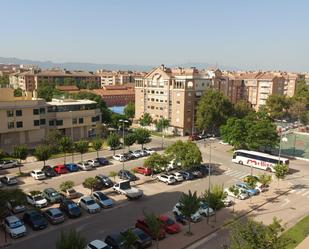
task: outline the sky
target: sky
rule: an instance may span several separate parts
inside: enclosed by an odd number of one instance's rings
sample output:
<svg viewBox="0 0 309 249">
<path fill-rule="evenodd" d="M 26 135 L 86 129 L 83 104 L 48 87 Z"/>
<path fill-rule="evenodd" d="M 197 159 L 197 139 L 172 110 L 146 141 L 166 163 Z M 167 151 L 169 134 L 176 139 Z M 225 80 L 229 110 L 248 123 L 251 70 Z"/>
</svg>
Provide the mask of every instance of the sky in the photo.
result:
<svg viewBox="0 0 309 249">
<path fill-rule="evenodd" d="M 167 65 L 174 65 L 188 63 L 210 63 L 248 70 L 270 70 L 309 71 L 309 13 L 309 1 L 305 0 L 165 0 L 54 0 L 47 1 L 37 0 L 15 0 L 13 1 L 1 1 L 0 28 L 0 57 L 14 57 L 23 59 L 42 60 L 50 60 L 54 62 L 86 62 L 111 64 L 158 65 L 163 63 Z"/>
</svg>

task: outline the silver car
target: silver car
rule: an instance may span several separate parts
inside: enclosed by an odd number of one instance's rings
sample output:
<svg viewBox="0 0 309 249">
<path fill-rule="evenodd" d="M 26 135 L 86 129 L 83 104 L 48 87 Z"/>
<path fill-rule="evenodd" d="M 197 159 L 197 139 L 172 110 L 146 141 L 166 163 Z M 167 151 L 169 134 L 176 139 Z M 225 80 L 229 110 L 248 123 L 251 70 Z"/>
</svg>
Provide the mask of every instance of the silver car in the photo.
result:
<svg viewBox="0 0 309 249">
<path fill-rule="evenodd" d="M 87 160 L 88 163 L 93 167 L 99 167 L 100 165 L 99 161 L 96 159 L 90 159 L 92 160 Z"/>
<path fill-rule="evenodd" d="M 11 168 L 18 166 L 18 162 L 15 160 L 0 160 L 0 169 L 4 169 Z"/>
</svg>

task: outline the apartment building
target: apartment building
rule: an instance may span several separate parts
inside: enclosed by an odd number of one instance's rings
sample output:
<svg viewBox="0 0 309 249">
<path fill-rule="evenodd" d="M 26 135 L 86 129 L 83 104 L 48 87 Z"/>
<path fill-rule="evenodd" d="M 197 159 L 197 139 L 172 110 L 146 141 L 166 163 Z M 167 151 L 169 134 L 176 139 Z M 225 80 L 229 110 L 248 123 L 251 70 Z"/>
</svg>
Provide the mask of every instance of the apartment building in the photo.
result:
<svg viewBox="0 0 309 249">
<path fill-rule="evenodd" d="M 101 121 L 101 115 L 100 111 L 96 106 L 96 102 L 88 100 L 64 100 L 54 99 L 50 102 L 40 99 L 34 99 L 31 95 L 20 97 L 13 97 L 13 89 L 3 88 L 0 91 L 0 147 L 8 151 L 12 150 L 12 147 L 18 144 L 25 144 L 31 148 L 40 143 L 41 143 L 50 130 L 55 129 L 59 130 L 62 134 L 70 137 L 74 140 L 85 138 L 92 134 L 97 123 Z"/>
<path fill-rule="evenodd" d="M 194 126 L 195 114 L 197 103 L 205 90 L 211 87 L 212 80 L 207 74 L 199 72 L 196 68 L 179 68 L 171 69 L 161 65 L 148 73 L 145 77 L 135 78 L 135 118 L 137 119 L 141 118 L 144 113 L 149 113 L 155 121 L 163 117 L 168 119 L 170 122 L 170 131 L 180 135 L 189 134 L 194 131 Z"/>
<path fill-rule="evenodd" d="M 101 69 L 103 70 L 98 70 L 96 73 L 96 75 L 100 77 L 101 81 L 101 85 L 102 89 L 104 86 L 112 86 L 121 85 L 130 84 L 134 83 L 134 79 L 137 77 L 139 78 L 145 76 L 146 74 L 141 72 L 125 71 L 113 71 L 107 70 Z"/>
<path fill-rule="evenodd" d="M 294 96 L 296 90 L 296 86 L 297 82 L 300 78 L 300 75 L 296 73 L 291 73 L 285 72 L 281 74 L 282 78 L 283 76 L 285 80 L 284 89 L 284 93 L 285 95 L 290 97 Z"/>
</svg>

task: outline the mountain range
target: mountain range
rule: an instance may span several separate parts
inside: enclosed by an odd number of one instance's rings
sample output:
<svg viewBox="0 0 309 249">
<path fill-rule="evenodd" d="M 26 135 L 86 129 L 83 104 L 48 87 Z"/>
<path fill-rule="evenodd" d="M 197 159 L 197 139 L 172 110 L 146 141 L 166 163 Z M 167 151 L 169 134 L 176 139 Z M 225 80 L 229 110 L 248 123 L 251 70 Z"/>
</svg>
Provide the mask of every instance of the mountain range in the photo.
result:
<svg viewBox="0 0 309 249">
<path fill-rule="evenodd" d="M 64 68 L 70 70 L 76 70 L 95 71 L 100 69 L 113 70 L 120 70 L 143 71 L 148 71 L 155 67 L 159 65 L 138 65 L 134 64 L 130 65 L 120 64 L 103 64 L 83 62 L 69 62 L 59 63 L 51 61 L 42 61 L 26 59 L 22 59 L 11 57 L 0 57 L 0 64 L 18 64 L 31 65 L 35 65 L 43 69 L 60 68 Z M 219 68 L 223 70 L 239 70 L 232 67 L 220 65 L 215 65 L 208 63 L 197 63 L 189 62 L 191 63 L 186 63 L 175 65 L 166 65 L 169 67 L 181 67 L 185 68 L 192 67 L 196 67 L 200 69 L 209 68 Z"/>
</svg>

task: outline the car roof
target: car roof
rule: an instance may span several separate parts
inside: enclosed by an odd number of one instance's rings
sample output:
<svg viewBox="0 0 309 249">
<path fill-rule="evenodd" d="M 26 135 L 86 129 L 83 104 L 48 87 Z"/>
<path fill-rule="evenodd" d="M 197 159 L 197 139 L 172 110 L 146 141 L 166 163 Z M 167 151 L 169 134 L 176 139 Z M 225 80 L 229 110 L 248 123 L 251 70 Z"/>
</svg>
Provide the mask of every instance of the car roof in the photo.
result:
<svg viewBox="0 0 309 249">
<path fill-rule="evenodd" d="M 108 245 L 104 242 L 100 240 L 93 240 L 95 241 L 90 241 L 92 242 L 88 243 L 98 248 L 99 249 L 104 247 Z"/>
<path fill-rule="evenodd" d="M 80 199 L 82 199 L 86 201 L 90 200 L 94 200 L 89 196 L 85 196 Z"/>
<path fill-rule="evenodd" d="M 56 208 L 50 208 L 45 211 L 49 211 L 53 214 L 56 214 L 61 213 L 60 209 Z"/>
<path fill-rule="evenodd" d="M 10 216 L 9 216 L 4 219 L 7 220 L 9 223 L 19 221 L 21 220 L 16 216 L 12 216 L 14 215 Z"/>
<path fill-rule="evenodd" d="M 51 192 L 49 193 L 54 192 L 58 192 L 53 188 L 48 188 L 44 189 L 44 192 Z"/>
</svg>

